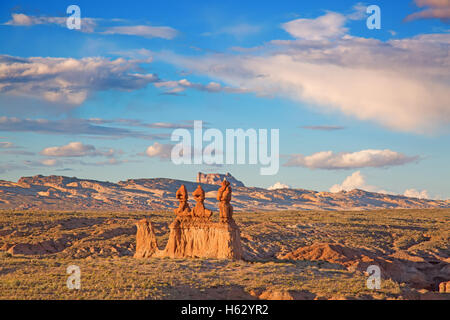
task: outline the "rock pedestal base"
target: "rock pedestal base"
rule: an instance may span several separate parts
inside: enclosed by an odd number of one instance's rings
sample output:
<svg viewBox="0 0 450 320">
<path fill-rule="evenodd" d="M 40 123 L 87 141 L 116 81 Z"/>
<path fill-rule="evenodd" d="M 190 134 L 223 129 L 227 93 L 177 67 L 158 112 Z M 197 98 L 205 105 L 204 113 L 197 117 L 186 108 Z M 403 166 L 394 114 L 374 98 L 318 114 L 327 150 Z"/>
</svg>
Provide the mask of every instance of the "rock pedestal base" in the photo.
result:
<svg viewBox="0 0 450 320">
<path fill-rule="evenodd" d="M 146 219 L 142 219 L 136 223 L 137 228 L 136 241 L 136 252 L 134 257 L 139 258 L 147 258 L 152 256 L 158 251 L 157 242 L 154 230 L 151 221 Z"/>
<path fill-rule="evenodd" d="M 163 251 L 158 249 L 155 235 L 150 221 L 144 219 L 138 222 L 137 240 L 135 257 L 141 258 L 154 257 L 187 258 L 204 258 L 227 259 L 238 260 L 242 259 L 242 251 L 239 228 L 233 220 L 226 222 L 212 222 L 206 219 L 196 218 L 187 218 L 177 217 L 169 227 L 170 231 L 169 239 L 166 247 Z"/>
</svg>

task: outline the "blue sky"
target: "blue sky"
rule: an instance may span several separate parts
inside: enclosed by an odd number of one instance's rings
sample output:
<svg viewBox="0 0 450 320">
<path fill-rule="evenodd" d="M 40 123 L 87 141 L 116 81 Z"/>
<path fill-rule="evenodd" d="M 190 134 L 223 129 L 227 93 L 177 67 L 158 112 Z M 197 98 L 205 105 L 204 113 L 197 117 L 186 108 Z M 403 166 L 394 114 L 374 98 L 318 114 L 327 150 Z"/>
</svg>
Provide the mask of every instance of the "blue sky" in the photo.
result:
<svg viewBox="0 0 450 320">
<path fill-rule="evenodd" d="M 269 187 L 277 182 L 297 188 L 338 191 L 354 188 L 432 198 L 450 198 L 450 163 L 449 132 L 450 114 L 449 3 L 429 0 L 359 2 L 351 1 L 132 1 L 125 2 L 97 1 L 3 1 L 0 5 L 0 177 L 8 181 L 35 174 L 54 174 L 113 181 L 134 178 L 166 177 L 193 180 L 198 172 L 229 172 L 249 186 Z M 193 120 L 203 120 L 208 127 L 224 130 L 230 128 L 280 129 L 280 170 L 275 176 L 259 175 L 259 165 L 225 165 L 221 167 L 202 165 L 173 165 L 167 155 L 170 135 L 175 128 L 190 126 Z M 66 9 L 72 3 L 81 8 L 81 30 L 69 30 L 66 26 Z M 368 30 L 366 7 L 375 4 L 381 8 L 381 29 Z M 152 145 L 156 151 L 150 154 L 146 150 Z"/>
</svg>

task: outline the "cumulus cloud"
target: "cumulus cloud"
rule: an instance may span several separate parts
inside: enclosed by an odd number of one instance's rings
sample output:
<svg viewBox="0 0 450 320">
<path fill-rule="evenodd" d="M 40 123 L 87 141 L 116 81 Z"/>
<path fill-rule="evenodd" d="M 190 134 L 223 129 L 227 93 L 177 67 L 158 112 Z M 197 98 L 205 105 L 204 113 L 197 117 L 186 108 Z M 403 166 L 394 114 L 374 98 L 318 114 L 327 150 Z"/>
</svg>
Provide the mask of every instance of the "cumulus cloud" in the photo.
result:
<svg viewBox="0 0 450 320">
<path fill-rule="evenodd" d="M 267 188 L 269 190 L 287 189 L 291 188 L 290 187 L 289 185 L 281 183 L 282 182 L 276 182 L 275 184 Z"/>
<path fill-rule="evenodd" d="M 359 171 L 357 171 L 352 174 L 344 179 L 344 181 L 340 184 L 335 184 L 330 188 L 330 192 L 334 193 L 344 191 L 350 191 L 356 189 L 372 192 L 387 194 L 393 194 L 393 193 L 372 185 L 367 184 L 365 176 Z"/>
<path fill-rule="evenodd" d="M 331 12 L 314 19 L 298 19 L 282 24 L 282 28 L 295 38 L 309 40 L 320 40 L 339 37 L 345 34 L 347 30 L 344 26 L 347 20 L 345 16 L 338 13 Z"/>
<path fill-rule="evenodd" d="M 361 173 L 360 171 L 356 171 L 351 175 L 347 177 L 346 178 L 341 184 L 337 184 L 333 185 L 330 189 L 330 192 L 336 193 L 342 191 L 350 191 L 354 189 L 365 189 L 367 188 L 365 180 L 365 178 Z M 374 187 L 370 187 L 371 190 Z"/>
<path fill-rule="evenodd" d="M 106 151 L 102 151 L 98 150 L 92 145 L 87 145 L 80 142 L 70 142 L 69 144 L 62 146 L 49 147 L 42 150 L 40 154 L 45 156 L 60 157 L 72 157 L 95 156 L 105 156 L 112 157 L 116 152 L 113 148 Z"/>
<path fill-rule="evenodd" d="M 44 58 L 40 57 L 24 58 L 18 58 L 2 55 L 0 59 L 0 93 L 38 98 L 57 103 L 65 103 L 71 105 L 78 105 L 85 101 L 89 94 L 96 91 L 113 90 L 134 90 L 142 88 L 148 84 L 159 80 L 156 75 L 136 72 L 142 60 L 127 60 L 120 58 L 114 60 L 98 57 L 91 57 L 79 59 L 67 58 Z"/>
<path fill-rule="evenodd" d="M 206 84 L 194 83 L 186 79 L 175 81 L 162 81 L 156 74 L 148 73 L 143 73 L 140 64 L 149 62 L 153 59 L 148 56 L 144 59 L 126 59 L 122 58 L 112 59 L 97 57 L 89 57 L 80 59 L 66 58 L 46 58 L 40 57 L 24 58 L 0 55 L 0 93 L 16 96 L 30 97 L 64 105 L 70 107 L 77 106 L 83 103 L 91 94 L 99 91 L 114 90 L 128 91 L 141 89 L 152 83 L 159 88 L 168 88 L 167 94 L 178 94 L 187 89 L 193 89 L 213 93 L 221 92 L 234 93 L 249 92 L 243 88 L 224 86 L 216 82 L 210 82 Z"/>
<path fill-rule="evenodd" d="M 349 176 L 345 178 L 341 184 L 335 184 L 330 188 L 330 192 L 336 193 L 343 191 L 350 191 L 356 189 L 365 190 L 365 191 L 381 193 L 386 194 L 395 194 L 392 192 L 390 192 L 375 186 L 367 184 L 365 176 L 359 171 L 356 171 Z M 422 199 L 430 199 L 430 197 L 427 190 L 418 191 L 418 190 L 412 188 L 405 191 L 403 195 L 407 197 L 417 198 Z"/>
<path fill-rule="evenodd" d="M 147 148 L 145 154 L 149 157 L 153 157 L 151 158 L 157 157 L 161 159 L 169 159 L 171 156 L 171 151 L 173 147 L 173 145 L 169 144 L 161 144 L 157 142 L 155 142 L 155 143 Z"/>
<path fill-rule="evenodd" d="M 422 199 L 429 199 L 428 191 L 426 190 L 419 191 L 415 189 L 408 189 L 404 192 L 404 196 L 409 197 L 417 198 Z"/>
<path fill-rule="evenodd" d="M 450 75 L 447 71 L 450 67 L 450 57 L 447 52 L 450 42 L 450 34 L 422 34 L 410 38 L 392 39 L 385 41 L 352 36 L 348 34 L 342 35 L 342 17 L 328 13 L 313 24 L 328 25 L 322 21 L 335 21 L 329 24 L 334 27 L 319 29 L 309 36 L 297 21 L 283 26 L 297 38 L 293 40 L 273 40 L 260 46 L 239 52 L 190 56 L 179 55 L 168 51 L 157 53 L 155 57 L 197 74 L 207 76 L 228 86 L 242 88 L 263 97 L 286 97 L 323 112 L 335 111 L 361 120 L 375 122 L 393 130 L 420 133 L 429 133 L 447 129 L 450 122 Z"/>
<path fill-rule="evenodd" d="M 309 156 L 304 156 L 300 154 L 290 156 L 289 160 L 283 166 L 299 166 L 314 169 L 325 169 L 329 170 L 338 169 L 353 169 L 367 167 L 384 167 L 401 165 L 415 161 L 420 158 L 417 156 L 410 157 L 403 154 L 388 149 L 382 150 L 377 150 L 369 149 L 350 153 L 346 152 L 335 153 L 331 151 L 324 151 L 313 154 Z"/>
<path fill-rule="evenodd" d="M 405 21 L 410 21 L 418 19 L 441 19 L 441 21 L 449 23 L 450 19 L 450 0 L 415 0 L 416 5 L 420 8 L 425 8 L 424 10 L 408 15 L 405 19 Z"/>
</svg>

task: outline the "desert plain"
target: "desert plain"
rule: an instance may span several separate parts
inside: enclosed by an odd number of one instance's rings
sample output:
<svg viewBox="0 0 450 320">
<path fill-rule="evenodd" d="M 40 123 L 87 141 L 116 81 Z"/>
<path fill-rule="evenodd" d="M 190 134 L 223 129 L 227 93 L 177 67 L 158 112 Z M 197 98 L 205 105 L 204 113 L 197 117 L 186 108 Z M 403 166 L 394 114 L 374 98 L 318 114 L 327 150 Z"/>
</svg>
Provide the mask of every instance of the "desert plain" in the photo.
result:
<svg viewBox="0 0 450 320">
<path fill-rule="evenodd" d="M 136 221 L 148 217 L 154 225 L 159 246 L 163 248 L 168 238 L 168 227 L 174 217 L 173 211 L 26 211 L 4 210 L 0 213 L 0 299 L 283 299 L 294 300 L 331 299 L 450 299 L 445 286 L 450 279 L 450 209 L 388 209 L 384 210 L 346 211 L 257 211 L 235 212 L 233 217 L 240 229 L 244 260 L 147 258 L 139 259 L 133 258 L 136 242 Z M 68 265 L 80 266 L 82 288 L 69 290 L 66 283 L 69 276 L 66 272 Z M 381 270 L 381 289 L 368 289 L 367 284 L 368 275 L 366 271 L 368 265 L 378 265 Z"/>
</svg>

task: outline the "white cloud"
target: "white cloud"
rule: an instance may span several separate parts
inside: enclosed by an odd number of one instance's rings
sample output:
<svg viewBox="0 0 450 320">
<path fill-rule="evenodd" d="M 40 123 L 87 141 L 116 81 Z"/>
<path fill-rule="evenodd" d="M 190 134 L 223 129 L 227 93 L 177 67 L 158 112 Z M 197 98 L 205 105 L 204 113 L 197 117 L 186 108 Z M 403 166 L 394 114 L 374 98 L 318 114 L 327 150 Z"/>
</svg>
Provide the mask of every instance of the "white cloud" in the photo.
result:
<svg viewBox="0 0 450 320">
<path fill-rule="evenodd" d="M 344 191 L 350 191 L 356 189 L 372 192 L 387 194 L 393 194 L 393 193 L 385 190 L 378 187 L 367 184 L 365 177 L 359 170 L 350 175 L 346 177 L 344 181 L 340 184 L 335 184 L 330 188 L 330 192 L 334 193 Z"/>
<path fill-rule="evenodd" d="M 69 144 L 62 146 L 49 147 L 42 150 L 40 154 L 45 156 L 60 157 L 72 157 L 95 156 L 105 156 L 110 157 L 115 156 L 116 152 L 113 148 L 106 151 L 100 151 L 96 149 L 93 145 L 87 145 L 80 142 L 70 142 Z"/>
<path fill-rule="evenodd" d="M 158 80 L 157 75 L 135 72 L 142 60 L 127 60 L 120 58 L 114 60 L 98 57 L 91 57 L 79 59 L 67 58 L 44 58 L 40 57 L 20 58 L 2 55 L 0 59 L 0 92 L 7 94 L 32 97 L 58 103 L 73 105 L 78 105 L 85 101 L 89 94 L 93 92 L 111 89 L 120 90 L 133 90 L 143 88 L 148 84 Z"/>
<path fill-rule="evenodd" d="M 161 144 L 157 142 L 156 141 L 153 145 L 149 146 L 146 150 L 146 155 L 150 157 L 158 157 L 161 159 L 169 159 L 171 155 L 171 151 L 173 147 L 173 145 L 167 144 Z"/>
<path fill-rule="evenodd" d="M 41 160 L 40 163 L 45 166 L 51 166 L 49 167 L 56 166 L 60 166 L 62 165 L 62 161 L 61 161 L 57 159 L 43 159 L 45 160 Z"/>
<path fill-rule="evenodd" d="M 164 124 L 158 123 L 147 123 L 134 119 L 119 119 L 115 120 L 97 119 L 86 119 L 72 118 L 55 120 L 41 119 L 22 119 L 14 117 L 10 117 L 0 116 L 0 131 L 9 132 L 30 132 L 42 134 L 67 135 L 80 135 L 99 136 L 103 138 L 119 138 L 128 137 L 148 139 L 165 139 L 171 136 L 168 134 L 160 133 L 150 134 L 127 129 L 117 126 L 111 126 L 112 124 L 119 123 L 128 126 L 136 127 L 163 128 L 163 125 L 170 129 L 179 128 L 192 128 L 192 125 L 171 123 Z M 103 124 L 109 124 L 105 127 Z"/>
<path fill-rule="evenodd" d="M 334 153 L 331 151 L 324 151 L 313 154 L 309 156 L 297 155 L 292 155 L 284 165 L 285 166 L 297 166 L 306 167 L 312 169 L 326 169 L 330 170 L 335 169 L 353 169 L 367 167 L 385 167 L 389 166 L 402 165 L 419 159 L 417 156 L 409 157 L 397 152 L 388 149 L 382 150 L 375 150 L 369 149 L 351 153 L 347 152 Z"/>
<path fill-rule="evenodd" d="M 428 196 L 428 191 L 426 190 L 419 191 L 415 189 L 408 189 L 404 192 L 404 196 L 409 197 L 417 198 L 422 199 L 430 199 L 429 194 Z"/>
<path fill-rule="evenodd" d="M 287 189 L 291 188 L 290 187 L 289 185 L 281 183 L 282 182 L 276 182 L 275 184 L 267 188 L 269 190 Z"/>
<path fill-rule="evenodd" d="M 345 34 L 347 30 L 344 26 L 347 20 L 345 16 L 338 13 L 331 12 L 314 19 L 298 19 L 282 24 L 282 28 L 294 37 L 298 39 L 315 40 L 320 40 L 339 37 Z"/>
<path fill-rule="evenodd" d="M 363 189 L 367 188 L 364 176 L 362 175 L 360 171 L 357 171 L 353 173 L 353 174 L 349 176 L 340 184 L 333 185 L 330 189 L 330 192 L 337 193 L 335 192 L 346 191 L 350 191 L 354 189 Z M 374 187 L 370 187 L 371 190 Z"/>
<path fill-rule="evenodd" d="M 43 16 L 41 17 L 36 16 L 32 16 L 21 13 L 12 13 L 12 19 L 5 23 L 3 25 L 20 26 L 28 26 L 49 24 L 53 24 L 61 26 L 66 28 L 67 17 L 47 17 Z M 83 17 L 81 21 L 81 32 L 93 32 L 97 24 L 98 19 Z"/>
<path fill-rule="evenodd" d="M 141 36 L 147 38 L 155 38 L 172 39 L 176 37 L 178 33 L 176 30 L 170 27 L 163 26 L 161 27 L 142 25 L 138 25 L 134 26 L 120 26 L 110 27 L 105 30 L 102 34 L 115 34 L 130 35 Z"/>
<path fill-rule="evenodd" d="M 188 88 L 211 93 L 223 92 L 232 93 L 242 93 L 247 91 L 243 89 L 224 86 L 216 82 L 211 82 L 207 84 L 193 83 L 186 79 L 175 81 L 161 81 L 156 74 L 143 73 L 140 64 L 149 62 L 153 59 L 148 56 L 142 59 L 132 59 L 128 60 L 120 58 L 114 60 L 100 57 L 89 57 L 80 59 L 66 58 L 44 58 L 40 57 L 24 58 L 0 55 L 0 92 L 5 94 L 46 100 L 63 106 L 74 107 L 80 105 L 94 92 L 108 90 L 118 90 L 127 91 L 140 89 L 152 83 L 159 88 L 169 88 L 168 94 L 178 94 Z"/>
<path fill-rule="evenodd" d="M 165 51 L 157 54 L 157 58 L 176 65 L 197 74 L 204 75 L 232 87 L 244 88 L 260 96 L 288 98 L 300 102 L 310 108 L 325 112 L 335 111 L 361 120 L 375 122 L 391 129 L 399 131 L 422 133 L 437 132 L 448 129 L 450 122 L 450 75 L 450 57 L 447 52 L 450 42 L 450 34 L 424 34 L 408 38 L 383 41 L 352 36 L 347 34 L 342 36 L 341 17 L 329 13 L 323 17 L 318 17 L 313 25 L 329 25 L 322 21 L 334 21 L 329 28 L 318 29 L 311 34 L 304 33 L 296 21 L 286 25 L 291 33 L 299 38 L 295 40 L 273 40 L 264 45 L 239 52 L 190 56 L 184 56 Z M 336 37 L 329 41 L 330 36 Z"/>
<path fill-rule="evenodd" d="M 130 25 L 118 26 L 101 26 L 100 23 L 102 24 L 114 22 L 128 22 L 123 19 L 106 19 L 83 17 L 81 19 L 81 32 L 107 34 L 115 34 L 141 36 L 147 38 L 153 38 L 172 39 L 176 37 L 179 31 L 167 26 Z M 35 16 L 28 15 L 21 13 L 12 13 L 12 19 L 3 24 L 5 25 L 18 26 L 49 25 L 54 24 L 63 27 L 67 27 L 66 20 L 67 22 L 67 17 L 57 17 Z"/>
<path fill-rule="evenodd" d="M 330 192 L 336 193 L 343 191 L 350 191 L 356 189 L 365 190 L 365 191 L 381 193 L 386 194 L 395 194 L 395 193 L 384 190 L 376 186 L 368 185 L 366 181 L 365 176 L 359 171 L 357 171 L 345 178 L 345 180 L 340 184 L 335 184 L 330 188 Z M 415 189 L 407 189 L 403 195 L 407 197 L 410 197 L 422 199 L 430 199 L 430 197 L 427 190 L 419 191 Z"/>
<path fill-rule="evenodd" d="M 4 24 L 7 25 L 25 26 L 29 26 L 37 23 L 36 22 L 36 21 L 30 17 L 24 14 L 18 13 L 13 13 L 12 16 L 12 20 L 9 21 Z"/>
<path fill-rule="evenodd" d="M 233 93 L 241 93 L 248 92 L 244 89 L 240 88 L 235 88 L 224 86 L 216 82 L 210 82 L 207 84 L 193 83 L 186 79 L 182 79 L 177 81 L 162 81 L 155 83 L 155 87 L 161 88 L 163 87 L 171 89 L 165 93 L 169 93 L 176 94 L 182 92 L 186 89 L 189 88 L 212 93 L 224 92 Z"/>
<path fill-rule="evenodd" d="M 405 21 L 409 21 L 419 19 L 431 19 L 435 18 L 440 19 L 443 21 L 448 22 L 450 18 L 450 0 L 415 0 L 416 5 L 421 8 L 426 7 L 424 10 L 408 15 L 405 19 Z"/>
<path fill-rule="evenodd" d="M 48 158 L 50 159 L 43 159 L 35 161 L 29 160 L 27 160 L 23 161 L 23 165 L 24 164 L 28 167 L 32 168 L 33 167 L 61 167 L 64 163 L 65 162 L 59 159 L 52 159 Z"/>
<path fill-rule="evenodd" d="M 357 2 L 352 8 L 352 12 L 346 15 L 346 19 L 347 18 L 350 20 L 361 20 L 367 17 L 367 11 L 366 13 L 367 7 L 368 6 L 361 2 Z"/>
</svg>

